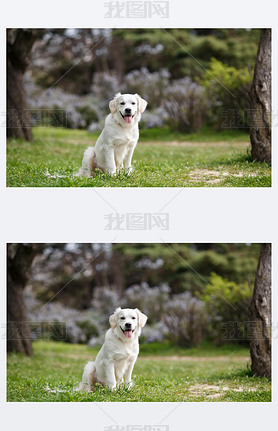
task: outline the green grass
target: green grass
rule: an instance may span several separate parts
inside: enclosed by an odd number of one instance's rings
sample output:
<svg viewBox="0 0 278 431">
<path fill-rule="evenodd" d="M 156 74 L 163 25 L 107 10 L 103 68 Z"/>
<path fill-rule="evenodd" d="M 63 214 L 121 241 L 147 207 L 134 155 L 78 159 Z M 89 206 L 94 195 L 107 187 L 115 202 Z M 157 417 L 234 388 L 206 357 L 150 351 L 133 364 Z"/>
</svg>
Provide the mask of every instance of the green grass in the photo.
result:
<svg viewBox="0 0 278 431">
<path fill-rule="evenodd" d="M 46 341 L 39 341 L 34 343 L 34 349 L 35 353 L 33 357 L 23 357 L 14 353 L 8 357 L 7 378 L 7 401 L 57 402 L 81 401 L 85 402 L 102 401 L 141 402 L 160 402 L 164 401 L 177 402 L 206 401 L 211 402 L 222 401 L 267 402 L 271 401 L 271 382 L 265 378 L 252 377 L 250 371 L 248 350 L 242 347 L 234 346 L 226 346 L 219 348 L 205 345 L 199 349 L 180 349 L 176 350 L 168 346 L 168 355 L 166 356 L 167 344 L 143 345 L 134 369 L 133 378 L 135 385 L 130 391 L 123 387 L 113 392 L 107 389 L 99 388 L 93 393 L 80 393 L 73 390 L 80 381 L 83 368 L 87 360 L 93 360 L 99 349 L 92 349 L 82 345 L 75 345 Z M 57 392 L 50 392 L 46 390 L 47 385 Z"/>
<path fill-rule="evenodd" d="M 14 187 L 271 187 L 271 167 L 265 163 L 261 164 L 251 161 L 248 135 L 239 131 L 225 131 L 216 133 L 210 130 L 205 130 L 197 134 L 186 135 L 172 132 L 167 129 L 160 129 L 141 130 L 140 139 L 135 151 L 133 159 L 134 172 L 130 175 L 122 173 L 114 177 L 99 172 L 94 178 L 85 179 L 74 176 L 80 167 L 84 150 L 90 145 L 94 145 L 98 135 L 88 133 L 87 131 L 37 127 L 33 129 L 34 135 L 34 142 L 26 142 L 12 139 L 7 142 L 7 187 Z"/>
<path fill-rule="evenodd" d="M 182 142 L 186 141 L 190 142 L 203 143 L 211 143 L 227 141 L 240 142 L 249 142 L 249 134 L 245 130 L 227 129 L 223 129 L 217 132 L 213 129 L 206 127 L 196 133 L 184 133 L 172 130 L 168 127 L 159 128 L 155 127 L 150 129 L 144 129 L 140 130 L 140 142 L 148 142 L 152 141 L 159 142 L 169 142 L 173 141 Z"/>
</svg>

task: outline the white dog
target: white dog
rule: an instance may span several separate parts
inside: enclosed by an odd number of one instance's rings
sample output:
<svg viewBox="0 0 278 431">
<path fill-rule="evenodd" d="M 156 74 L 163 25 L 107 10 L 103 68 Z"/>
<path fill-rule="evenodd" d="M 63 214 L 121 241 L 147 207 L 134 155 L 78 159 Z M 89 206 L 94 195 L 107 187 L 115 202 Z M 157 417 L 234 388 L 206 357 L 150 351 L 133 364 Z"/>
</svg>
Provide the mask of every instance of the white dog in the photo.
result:
<svg viewBox="0 0 278 431">
<path fill-rule="evenodd" d="M 111 113 L 106 117 L 104 129 L 97 140 L 95 147 L 90 147 L 85 151 L 81 167 L 79 171 L 78 175 L 88 177 L 92 176 L 97 168 L 114 176 L 120 169 L 124 167 L 125 171 L 130 173 L 132 169 L 131 164 L 133 153 L 139 137 L 139 130 L 138 125 L 142 113 L 146 110 L 147 102 L 137 94 L 125 94 L 117 93 L 114 98 L 109 102 L 109 106 Z"/>
<path fill-rule="evenodd" d="M 98 383 L 113 390 L 116 389 L 123 380 L 129 389 L 132 385 L 131 377 L 134 365 L 137 359 L 139 351 L 139 344 L 138 339 L 141 332 L 141 328 L 146 324 L 147 316 L 142 313 L 137 309 L 125 309 L 117 308 L 114 313 L 109 319 L 111 327 L 107 332 L 105 337 L 105 341 L 94 362 L 88 362 L 84 369 L 82 380 L 79 386 L 78 390 L 89 391 L 94 390 L 96 383 Z"/>
</svg>

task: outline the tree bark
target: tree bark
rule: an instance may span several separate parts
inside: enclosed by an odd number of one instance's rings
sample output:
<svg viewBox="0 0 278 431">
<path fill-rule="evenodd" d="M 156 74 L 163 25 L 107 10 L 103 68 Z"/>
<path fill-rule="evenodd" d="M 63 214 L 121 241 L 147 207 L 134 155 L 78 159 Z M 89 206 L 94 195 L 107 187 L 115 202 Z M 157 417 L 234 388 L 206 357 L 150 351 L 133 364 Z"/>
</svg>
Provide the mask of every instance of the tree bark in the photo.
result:
<svg viewBox="0 0 278 431">
<path fill-rule="evenodd" d="M 34 244 L 9 244 L 7 252 L 7 271 L 8 275 L 7 298 L 7 351 L 21 353 L 25 355 L 32 355 L 33 353 L 31 335 L 30 329 L 26 317 L 26 310 L 23 295 L 24 289 L 30 275 L 30 271 L 33 260 L 36 254 L 40 252 L 42 246 Z"/>
<path fill-rule="evenodd" d="M 7 34 L 7 138 L 13 137 L 31 141 L 33 138 L 29 113 L 27 109 L 25 91 L 23 83 L 23 77 L 31 59 L 31 52 L 33 45 L 39 34 L 39 30 L 18 30 L 13 42 L 10 41 Z"/>
<path fill-rule="evenodd" d="M 251 99 L 251 118 L 250 137 L 252 149 L 252 159 L 261 162 L 266 162 L 271 163 L 271 29 L 262 29 L 261 36 L 257 56 L 250 97 Z"/>
<path fill-rule="evenodd" d="M 254 290 L 250 309 L 251 313 L 252 337 L 251 335 L 250 349 L 253 375 L 271 377 L 271 244 L 263 244 L 261 250 L 256 276 Z"/>
</svg>

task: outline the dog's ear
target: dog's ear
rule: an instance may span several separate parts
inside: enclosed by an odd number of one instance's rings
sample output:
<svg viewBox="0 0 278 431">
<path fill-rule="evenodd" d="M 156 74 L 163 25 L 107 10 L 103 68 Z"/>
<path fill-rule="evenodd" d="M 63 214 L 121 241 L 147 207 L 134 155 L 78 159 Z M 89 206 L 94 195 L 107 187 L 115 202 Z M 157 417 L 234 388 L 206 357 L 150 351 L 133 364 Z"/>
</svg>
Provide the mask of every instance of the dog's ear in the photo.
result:
<svg viewBox="0 0 278 431">
<path fill-rule="evenodd" d="M 137 94 L 135 94 L 136 99 L 137 97 L 138 109 L 140 113 L 143 113 L 144 112 L 147 106 L 147 101 L 146 101 Z"/>
<path fill-rule="evenodd" d="M 142 328 L 144 327 L 147 321 L 148 317 L 139 310 L 136 307 L 136 310 L 138 318 L 138 325 Z"/>
<path fill-rule="evenodd" d="M 116 328 L 117 324 L 117 316 L 118 312 L 122 309 L 120 307 L 115 310 L 114 314 L 109 317 L 109 322 L 112 329 Z"/>
<path fill-rule="evenodd" d="M 117 100 L 121 95 L 121 93 L 116 93 L 115 97 L 114 98 L 114 99 L 109 102 L 109 108 L 112 114 L 115 114 L 116 113 L 117 105 Z"/>
</svg>

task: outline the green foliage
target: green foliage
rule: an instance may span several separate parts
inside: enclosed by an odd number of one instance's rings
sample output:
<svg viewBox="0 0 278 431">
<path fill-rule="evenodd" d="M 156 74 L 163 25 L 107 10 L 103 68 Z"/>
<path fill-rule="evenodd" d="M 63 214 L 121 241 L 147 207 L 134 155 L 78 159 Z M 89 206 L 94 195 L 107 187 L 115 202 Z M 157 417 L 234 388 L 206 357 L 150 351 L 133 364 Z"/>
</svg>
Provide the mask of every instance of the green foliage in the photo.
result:
<svg viewBox="0 0 278 431">
<path fill-rule="evenodd" d="M 235 354 L 235 346 L 228 344 L 217 346 L 207 341 L 202 342 L 198 347 L 187 348 L 176 346 L 170 340 L 162 342 L 154 342 L 147 344 L 140 344 L 140 357 L 145 356 L 151 356 L 155 355 L 159 356 L 173 356 L 177 355 L 179 356 L 210 357 L 229 356 Z M 245 346 L 237 345 L 236 348 L 236 356 L 248 356 L 248 350 Z"/>
<path fill-rule="evenodd" d="M 210 60 L 213 57 L 228 65 L 236 68 L 253 67 L 256 57 L 260 33 L 260 29 L 254 29 L 250 30 L 242 29 L 169 29 L 165 30 L 157 29 L 114 29 L 113 34 L 122 54 L 125 71 L 140 69 L 142 65 L 151 71 L 155 71 L 166 65 L 174 79 L 179 79 L 185 76 L 190 76 L 194 80 L 203 76 L 204 68 L 208 67 Z M 161 46 L 164 49 L 155 51 L 157 46 Z"/>
<path fill-rule="evenodd" d="M 253 70 L 247 67 L 247 66 L 240 69 L 233 66 L 229 66 L 212 57 L 209 66 L 200 82 L 206 89 L 208 97 L 211 101 L 211 110 L 210 114 L 212 123 L 218 123 L 218 127 L 225 128 L 235 128 L 248 127 L 248 109 L 250 109 L 249 102 L 249 95 L 251 88 L 253 74 Z"/>
<path fill-rule="evenodd" d="M 251 300 L 253 288 L 246 282 L 237 285 L 234 281 L 229 281 L 218 275 L 214 273 L 212 273 L 207 286 L 202 296 L 202 300 L 209 304 L 214 304 L 217 308 L 221 308 L 223 304 L 223 296 L 230 305 L 237 306 L 242 302 L 245 303 L 245 302 Z M 217 307 L 217 304 L 221 304 L 221 305 Z"/>
<path fill-rule="evenodd" d="M 209 275 L 213 272 L 220 274 L 227 279 L 239 283 L 245 281 L 253 282 L 258 260 L 260 245 L 256 244 L 249 245 L 243 244 L 216 244 L 209 248 L 204 253 L 201 248 L 199 253 L 196 253 L 196 257 L 193 263 L 199 272 Z"/>
<path fill-rule="evenodd" d="M 164 402 L 238 401 L 251 402 L 255 401 L 266 402 L 271 401 L 271 384 L 267 378 L 249 377 L 247 367 L 249 356 L 249 351 L 234 346 L 232 350 L 226 350 L 210 347 L 191 350 L 184 349 L 170 350 L 167 356 L 158 356 L 153 352 L 149 355 L 140 353 L 133 374 L 135 385 L 130 392 L 123 387 L 116 391 L 100 388 L 93 393 L 82 393 L 74 391 L 80 381 L 85 363 L 94 358 L 98 350 L 79 345 L 41 341 L 34 343 L 35 356 L 30 358 L 14 354 L 8 356 L 7 377 L 7 400 L 11 402 L 91 402 L 95 401 L 112 402 Z M 48 386 L 53 392 L 47 391 Z"/>
<path fill-rule="evenodd" d="M 33 129 L 35 139 L 32 143 L 15 140 L 7 141 L 7 186 L 14 187 L 220 187 L 224 185 L 236 187 L 238 183 L 242 187 L 271 187 L 271 168 L 266 164 L 251 162 L 249 157 L 246 153 L 248 146 L 248 136 L 234 131 L 214 132 L 206 130 L 198 134 L 177 134 L 177 140 L 186 144 L 179 145 L 166 141 L 167 137 L 172 141 L 176 141 L 175 136 L 172 131 L 162 129 L 159 135 L 159 130 L 143 130 L 133 158 L 134 172 L 129 176 L 123 173 L 115 177 L 102 174 L 97 174 L 94 178 L 84 179 L 75 176 L 81 164 L 84 150 L 90 145 L 94 145 L 98 135 L 78 130 L 67 130 L 59 128 L 38 127 Z"/>
<path fill-rule="evenodd" d="M 237 283 L 233 281 L 229 281 L 219 275 L 213 273 L 209 279 L 209 283 L 201 295 L 202 300 L 206 303 L 208 313 L 212 316 L 211 325 L 209 332 L 210 337 L 217 340 L 222 343 L 235 341 L 238 342 L 242 341 L 247 342 L 248 340 L 248 332 L 249 308 L 251 301 L 253 289 L 253 283 L 248 283 L 248 281 Z"/>
<path fill-rule="evenodd" d="M 174 294 L 190 291 L 192 295 L 202 299 L 203 293 L 207 291 L 210 280 L 211 273 L 214 272 L 221 276 L 229 282 L 233 282 L 239 284 L 248 282 L 251 286 L 255 276 L 260 249 L 260 244 L 170 244 L 166 246 L 162 244 L 114 244 L 113 250 L 119 252 L 119 262 L 123 263 L 122 272 L 125 276 L 125 287 L 135 284 L 139 284 L 143 281 L 147 282 L 150 286 L 156 286 L 163 280 L 164 283 L 168 283 L 171 289 Z M 139 267 L 138 263 L 145 259 L 149 259 L 153 264 L 159 259 L 163 259 L 163 265 L 155 269 L 148 267 Z M 193 268 L 201 276 L 199 276 L 191 269 Z"/>
</svg>

